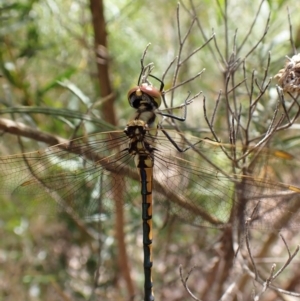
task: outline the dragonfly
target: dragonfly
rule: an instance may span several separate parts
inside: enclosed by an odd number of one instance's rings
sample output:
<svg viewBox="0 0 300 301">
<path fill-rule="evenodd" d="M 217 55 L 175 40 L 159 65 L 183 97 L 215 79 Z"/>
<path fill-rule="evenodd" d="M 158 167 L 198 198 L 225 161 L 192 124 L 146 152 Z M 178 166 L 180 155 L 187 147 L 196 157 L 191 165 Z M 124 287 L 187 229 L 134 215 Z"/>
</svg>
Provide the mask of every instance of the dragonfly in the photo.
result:
<svg viewBox="0 0 300 301">
<path fill-rule="evenodd" d="M 128 102 L 135 112 L 124 130 L 103 132 L 72 140 L 66 140 L 58 144 L 38 151 L 16 155 L 0 157 L 0 177 L 1 187 L 0 193 L 8 195 L 21 206 L 27 206 L 23 196 L 28 196 L 48 212 L 55 208 L 66 212 L 76 220 L 80 220 L 81 216 L 91 217 L 98 213 L 101 204 L 101 210 L 113 210 L 112 200 L 116 199 L 120 206 L 132 199 L 127 187 L 140 187 L 143 234 L 144 278 L 144 301 L 154 301 L 152 274 L 153 260 L 152 256 L 153 231 L 152 226 L 153 200 L 164 207 L 169 213 L 182 220 L 194 225 L 222 228 L 236 226 L 242 229 L 246 219 L 250 216 L 253 227 L 262 227 L 281 228 L 280 218 L 284 214 L 290 226 L 298 225 L 294 220 L 295 211 L 293 205 L 298 206 L 297 196 L 299 196 L 300 190 L 297 186 L 274 181 L 262 175 L 255 177 L 243 171 L 232 173 L 232 165 L 225 163 L 229 153 L 233 151 L 236 153 L 244 151 L 232 145 L 228 145 L 206 138 L 202 139 L 182 132 L 177 129 L 167 129 L 164 123 L 166 119 L 184 122 L 187 118 L 187 108 L 193 100 L 189 95 L 179 107 L 184 110 L 183 118 L 172 114 L 173 108 L 159 109 L 162 102 L 166 103 L 163 81 L 152 74 L 153 63 L 144 66 L 143 58 L 137 85 L 128 91 Z M 265 151 L 265 157 L 272 157 L 284 156 L 284 152 Z M 161 87 L 157 88 L 150 81 L 157 80 Z"/>
</svg>

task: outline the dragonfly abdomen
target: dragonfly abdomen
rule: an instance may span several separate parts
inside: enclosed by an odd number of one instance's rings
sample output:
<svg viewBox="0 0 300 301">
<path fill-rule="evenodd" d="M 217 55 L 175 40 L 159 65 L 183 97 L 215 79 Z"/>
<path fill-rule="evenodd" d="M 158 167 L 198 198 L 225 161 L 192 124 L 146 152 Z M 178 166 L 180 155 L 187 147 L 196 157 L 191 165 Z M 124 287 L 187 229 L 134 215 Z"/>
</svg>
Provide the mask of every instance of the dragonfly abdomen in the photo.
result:
<svg viewBox="0 0 300 301">
<path fill-rule="evenodd" d="M 145 282 L 144 285 L 145 297 L 145 301 L 153 301 L 154 299 L 152 277 L 152 268 L 153 264 L 152 257 L 152 202 L 153 170 L 153 167 L 147 167 L 148 163 L 151 161 L 148 155 L 138 155 L 138 162 L 137 166 L 139 171 L 141 185 L 142 205 L 143 234 L 144 265 Z"/>
</svg>

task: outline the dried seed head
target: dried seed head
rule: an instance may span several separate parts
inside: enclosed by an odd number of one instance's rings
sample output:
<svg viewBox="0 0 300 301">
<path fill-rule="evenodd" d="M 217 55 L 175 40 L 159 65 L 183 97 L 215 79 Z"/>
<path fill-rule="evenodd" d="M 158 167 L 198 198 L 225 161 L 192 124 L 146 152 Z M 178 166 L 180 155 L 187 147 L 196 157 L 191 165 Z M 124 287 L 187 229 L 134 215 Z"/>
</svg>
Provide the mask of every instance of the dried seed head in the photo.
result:
<svg viewBox="0 0 300 301">
<path fill-rule="evenodd" d="M 296 92 L 300 92 L 300 54 L 296 54 L 298 55 L 295 55 L 291 58 L 287 57 L 288 61 L 287 61 L 284 69 L 279 70 L 277 74 L 274 77 L 279 80 L 278 81 L 279 84 L 285 92 L 289 92 L 293 93 Z"/>
</svg>

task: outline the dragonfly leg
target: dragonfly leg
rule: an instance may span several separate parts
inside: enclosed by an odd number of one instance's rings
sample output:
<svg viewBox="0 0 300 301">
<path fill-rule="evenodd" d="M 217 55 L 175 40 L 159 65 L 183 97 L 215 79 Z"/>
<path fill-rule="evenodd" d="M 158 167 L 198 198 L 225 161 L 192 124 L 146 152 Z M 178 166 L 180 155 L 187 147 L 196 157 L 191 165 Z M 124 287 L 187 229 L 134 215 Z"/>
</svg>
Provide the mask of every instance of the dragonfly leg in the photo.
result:
<svg viewBox="0 0 300 301">
<path fill-rule="evenodd" d="M 177 107 L 171 108 L 166 108 L 169 109 L 175 109 L 184 107 L 184 116 L 182 117 L 174 116 L 176 115 L 160 112 L 158 110 L 157 114 L 161 114 L 160 115 L 165 117 L 169 117 L 176 120 L 184 122 L 186 120 L 187 114 L 187 107 L 192 101 L 189 100 L 190 94 L 190 92 L 189 92 L 187 97 L 184 102 L 184 103 Z M 166 103 L 164 94 L 166 93 L 162 92 L 161 96 L 162 96 L 164 103 Z"/>
</svg>

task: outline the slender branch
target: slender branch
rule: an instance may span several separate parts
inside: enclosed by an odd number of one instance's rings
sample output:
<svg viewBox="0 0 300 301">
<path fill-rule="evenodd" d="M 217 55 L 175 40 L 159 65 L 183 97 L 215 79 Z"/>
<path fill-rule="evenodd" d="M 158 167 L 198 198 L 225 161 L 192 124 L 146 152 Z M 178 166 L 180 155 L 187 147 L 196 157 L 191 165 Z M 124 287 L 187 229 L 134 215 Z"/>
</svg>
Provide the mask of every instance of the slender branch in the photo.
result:
<svg viewBox="0 0 300 301">
<path fill-rule="evenodd" d="M 263 0 L 261 1 L 256 14 L 252 23 L 249 28 L 249 30 L 247 34 L 246 34 L 244 39 L 239 47 L 237 51 L 238 54 L 244 46 L 251 35 L 252 32 L 254 27 L 257 22 L 258 17 L 260 13 L 262 6 L 265 1 L 266 0 Z"/>
<path fill-rule="evenodd" d="M 180 274 L 180 278 L 182 283 L 186 290 L 189 294 L 193 300 L 198 301 L 202 301 L 196 297 L 191 291 L 188 286 L 187 282 L 188 282 L 190 276 L 196 267 L 195 266 L 191 269 L 190 270 L 187 274 L 187 275 L 184 279 L 183 273 L 183 269 L 181 264 L 179 268 Z"/>
<path fill-rule="evenodd" d="M 285 245 L 286 249 L 288 253 L 288 258 L 284 265 L 281 267 L 275 275 L 273 275 L 273 279 L 275 280 L 286 268 L 292 261 L 298 253 L 299 251 L 299 246 L 298 244 L 293 254 L 291 254 L 291 253 L 288 246 L 286 241 L 282 235 L 281 233 L 279 234 Z"/>
<path fill-rule="evenodd" d="M 293 31 L 291 19 L 289 8 L 288 6 L 287 8 L 288 17 L 289 29 L 290 37 L 290 41 L 293 51 L 294 55 L 298 54 L 297 53 L 297 49 L 294 42 L 293 35 Z"/>
</svg>

